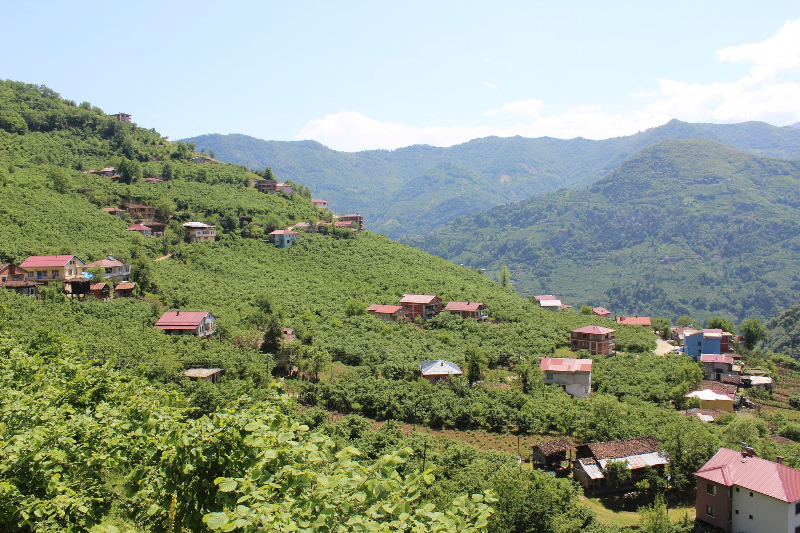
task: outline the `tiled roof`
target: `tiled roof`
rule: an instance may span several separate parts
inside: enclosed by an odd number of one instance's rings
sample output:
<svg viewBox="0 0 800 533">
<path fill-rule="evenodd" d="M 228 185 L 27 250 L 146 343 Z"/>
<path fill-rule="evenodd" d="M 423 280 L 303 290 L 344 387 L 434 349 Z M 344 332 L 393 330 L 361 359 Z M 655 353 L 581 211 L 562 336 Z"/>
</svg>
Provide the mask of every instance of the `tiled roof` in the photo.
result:
<svg viewBox="0 0 800 533">
<path fill-rule="evenodd" d="M 592 313 L 599 315 L 610 315 L 610 311 L 602 307 L 596 307 L 592 309 Z"/>
<path fill-rule="evenodd" d="M 455 364 L 447 361 L 441 360 L 429 361 L 423 361 L 421 364 L 421 372 L 423 376 L 448 375 L 459 375 L 463 374 L 460 368 Z"/>
<path fill-rule="evenodd" d="M 536 446 L 545 456 L 566 451 L 571 449 L 573 445 L 572 441 L 568 439 L 559 439 L 538 444 Z"/>
<path fill-rule="evenodd" d="M 618 316 L 616 319 L 617 323 L 623 325 L 630 325 L 651 326 L 651 321 L 650 317 L 641 317 L 637 316 L 635 317 Z"/>
<path fill-rule="evenodd" d="M 558 300 L 558 298 L 553 295 L 538 295 L 533 297 L 538 301 L 547 300 Z"/>
<path fill-rule="evenodd" d="M 270 235 L 290 235 L 299 236 L 299 233 L 290 230 L 286 230 L 280 229 L 282 230 L 275 230 L 270 233 Z"/>
<path fill-rule="evenodd" d="M 115 286 L 115 290 L 130 290 L 135 288 L 135 284 L 136 283 L 127 281 L 128 282 L 122 282 L 118 284 Z"/>
<path fill-rule="evenodd" d="M 380 314 L 393 314 L 403 309 L 403 306 L 389 305 L 373 304 L 366 308 L 367 312 L 372 312 Z"/>
<path fill-rule="evenodd" d="M 94 283 L 90 284 L 90 290 L 93 291 L 102 291 L 104 287 L 107 287 L 106 283 Z"/>
<path fill-rule="evenodd" d="M 702 363 L 720 363 L 733 365 L 734 361 L 730 355 L 718 354 L 701 354 L 700 361 Z"/>
<path fill-rule="evenodd" d="M 151 232 L 151 228 L 148 227 L 141 224 L 133 224 L 128 227 L 127 230 L 132 231 L 146 231 L 150 230 Z"/>
<path fill-rule="evenodd" d="M 49 255 L 45 256 L 31 256 L 21 263 L 20 267 L 28 269 L 33 268 L 63 267 L 75 257 L 80 263 L 84 263 L 81 259 L 74 255 Z"/>
<path fill-rule="evenodd" d="M 709 380 L 702 380 L 700 385 L 699 390 L 709 389 L 712 390 L 716 390 L 728 394 L 735 394 L 739 388 L 735 385 Z"/>
<path fill-rule="evenodd" d="M 739 452 L 722 447 L 695 475 L 700 478 L 730 487 L 734 485 L 789 503 L 800 500 L 800 471 L 787 466 L 753 456 L 744 456 Z"/>
<path fill-rule="evenodd" d="M 167 311 L 160 318 L 155 325 L 156 328 L 171 329 L 193 329 L 201 324 L 201 323 L 209 314 L 209 312 L 203 311 L 199 312 L 181 311 Z"/>
<path fill-rule="evenodd" d="M 460 302 L 450 301 L 444 309 L 446 311 L 469 311 L 473 312 L 478 311 L 480 307 L 485 305 L 481 302 Z"/>
<path fill-rule="evenodd" d="M 576 333 L 599 334 L 606 334 L 616 332 L 616 330 L 602 327 L 594 325 L 591 325 L 576 329 L 570 331 Z"/>
<path fill-rule="evenodd" d="M 593 457 L 597 460 L 613 458 L 619 458 L 656 452 L 660 449 L 660 444 L 657 438 L 651 435 L 623 440 L 606 442 L 591 443 L 584 445 L 589 448 Z"/>
<path fill-rule="evenodd" d="M 102 259 L 97 261 L 92 262 L 85 265 L 84 268 L 99 267 L 107 268 L 116 267 L 122 267 L 127 266 L 122 262 L 115 259 L 114 260 L 108 259 Z"/>
<path fill-rule="evenodd" d="M 720 378 L 722 383 L 731 385 L 736 386 L 741 383 L 741 376 L 735 375 L 731 375 L 723 374 Z M 734 367 L 737 368 L 739 367 Z"/>
<path fill-rule="evenodd" d="M 542 357 L 540 360 L 540 370 L 548 372 L 591 372 L 593 360 L 589 359 L 578 359 L 550 358 Z"/>
<path fill-rule="evenodd" d="M 402 299 L 400 301 L 401 304 L 409 304 L 413 303 L 420 304 L 432 304 L 437 297 L 438 296 L 432 295 L 405 294 L 404 294 Z"/>
</svg>

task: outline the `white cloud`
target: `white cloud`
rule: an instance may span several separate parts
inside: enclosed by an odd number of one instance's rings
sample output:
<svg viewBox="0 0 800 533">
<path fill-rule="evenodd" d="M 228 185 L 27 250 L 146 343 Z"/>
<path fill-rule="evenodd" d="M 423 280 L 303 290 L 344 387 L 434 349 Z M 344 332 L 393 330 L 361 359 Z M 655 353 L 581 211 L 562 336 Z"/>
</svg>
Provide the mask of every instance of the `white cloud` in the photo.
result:
<svg viewBox="0 0 800 533">
<path fill-rule="evenodd" d="M 515 101 L 484 112 L 485 117 L 519 117 L 520 122 L 509 126 L 421 127 L 375 120 L 354 111 L 344 111 L 311 121 L 304 126 L 295 138 L 316 140 L 334 149 L 352 151 L 380 148 L 392 149 L 413 144 L 427 144 L 447 146 L 490 135 L 509 136 L 519 135 L 528 137 L 549 136 L 563 138 L 583 137 L 597 139 L 626 135 L 665 123 L 674 118 L 694 122 L 740 122 L 746 120 L 759 120 L 777 124 L 800 122 L 800 79 L 795 74 L 800 73 L 800 19 L 788 22 L 773 36 L 762 42 L 730 46 L 717 51 L 717 58 L 724 62 L 753 64 L 748 74 L 735 81 L 704 84 L 668 79 L 658 79 L 658 90 L 629 94 L 639 102 L 637 109 L 622 113 L 610 113 L 597 106 L 576 106 L 555 114 L 544 114 L 544 102 L 535 99 Z"/>
<path fill-rule="evenodd" d="M 482 84 L 487 87 L 493 89 L 498 89 L 499 87 L 498 85 L 490 83 L 491 82 L 483 82 Z"/>
</svg>

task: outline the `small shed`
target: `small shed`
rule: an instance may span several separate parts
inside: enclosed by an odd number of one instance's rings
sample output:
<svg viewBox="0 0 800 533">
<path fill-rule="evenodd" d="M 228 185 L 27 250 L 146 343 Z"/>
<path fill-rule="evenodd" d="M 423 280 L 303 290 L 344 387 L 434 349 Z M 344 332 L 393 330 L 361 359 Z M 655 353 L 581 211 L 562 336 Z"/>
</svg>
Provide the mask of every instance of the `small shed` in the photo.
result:
<svg viewBox="0 0 800 533">
<path fill-rule="evenodd" d="M 423 361 L 421 364 L 421 375 L 432 384 L 434 384 L 439 380 L 448 381 L 450 376 L 459 376 L 463 374 L 462 370 L 455 364 L 444 360 L 429 361 Z"/>
<path fill-rule="evenodd" d="M 106 283 L 102 282 L 103 283 L 94 283 L 90 284 L 90 289 L 89 291 L 90 295 L 95 297 L 101 300 L 106 301 L 110 299 L 110 289 Z"/>
<path fill-rule="evenodd" d="M 573 449 L 573 444 L 571 440 L 567 439 L 559 439 L 538 444 L 533 447 L 532 454 L 533 462 L 547 469 L 557 469 L 561 467 L 561 463 L 570 459 L 571 450 Z"/>
<path fill-rule="evenodd" d="M 193 368 L 185 371 L 184 375 L 192 381 L 196 381 L 200 380 L 213 383 L 217 383 L 224 370 L 221 368 Z"/>
<path fill-rule="evenodd" d="M 135 282 L 125 281 L 120 283 L 115 286 L 115 297 L 133 297 L 133 292 L 136 286 Z"/>
</svg>

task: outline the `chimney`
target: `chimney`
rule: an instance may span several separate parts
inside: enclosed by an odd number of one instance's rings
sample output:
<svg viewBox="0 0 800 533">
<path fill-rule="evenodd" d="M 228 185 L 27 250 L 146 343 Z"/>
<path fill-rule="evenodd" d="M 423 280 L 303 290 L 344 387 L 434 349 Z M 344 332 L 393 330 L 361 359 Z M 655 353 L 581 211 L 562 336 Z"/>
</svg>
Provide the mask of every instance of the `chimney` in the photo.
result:
<svg viewBox="0 0 800 533">
<path fill-rule="evenodd" d="M 784 457 L 782 456 L 778 456 L 777 455 L 775 463 L 783 465 L 784 463 Z"/>
<path fill-rule="evenodd" d="M 180 315 L 179 314 L 179 310 L 176 310 L 176 316 Z"/>
</svg>

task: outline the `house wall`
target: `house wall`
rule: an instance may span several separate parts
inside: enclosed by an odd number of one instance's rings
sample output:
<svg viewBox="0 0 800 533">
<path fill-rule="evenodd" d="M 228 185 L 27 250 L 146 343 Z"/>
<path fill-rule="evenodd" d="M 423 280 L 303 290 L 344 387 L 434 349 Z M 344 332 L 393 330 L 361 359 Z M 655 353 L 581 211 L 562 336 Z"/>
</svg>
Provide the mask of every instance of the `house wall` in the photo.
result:
<svg viewBox="0 0 800 533">
<path fill-rule="evenodd" d="M 544 383 L 564 386 L 566 392 L 577 397 L 588 397 L 591 393 L 591 372 L 562 372 L 546 371 L 545 376 Z"/>
<path fill-rule="evenodd" d="M 603 336 L 578 333 L 572 333 L 571 342 L 571 350 L 576 351 L 582 349 L 587 350 L 590 354 L 595 355 L 599 354 L 606 355 L 612 355 L 617 340 L 613 336 L 609 337 Z"/>
<path fill-rule="evenodd" d="M 717 400 L 704 400 L 700 399 L 701 409 L 719 409 L 728 412 L 733 412 L 733 401 Z"/>
<path fill-rule="evenodd" d="M 74 258 L 66 265 L 59 267 L 49 267 L 45 269 L 29 268 L 28 280 L 62 280 L 66 278 L 77 277 L 81 276 L 83 271 L 82 269 L 83 263 Z"/>
<path fill-rule="evenodd" d="M 723 363 L 703 363 L 706 370 L 706 374 L 707 378 L 713 380 L 716 378 L 716 374 L 718 373 L 727 375 L 732 373 L 732 365 Z"/>
<path fill-rule="evenodd" d="M 739 486 L 739 492 L 734 487 L 732 504 L 733 510 L 731 531 L 738 533 L 794 533 L 795 527 L 800 526 L 800 517 L 794 514 L 794 504 L 781 501 L 747 489 Z M 753 519 L 748 518 L 752 515 Z"/>
<path fill-rule="evenodd" d="M 729 519 L 732 507 L 732 499 L 728 498 L 729 490 L 726 486 L 710 482 L 698 477 L 697 482 L 696 513 L 697 519 L 720 528 L 727 533 L 731 533 L 731 527 L 732 523 Z M 713 518 L 707 514 L 707 506 L 712 506 L 715 511 Z M 715 487 L 716 495 L 708 494 L 708 485 Z"/>
</svg>

